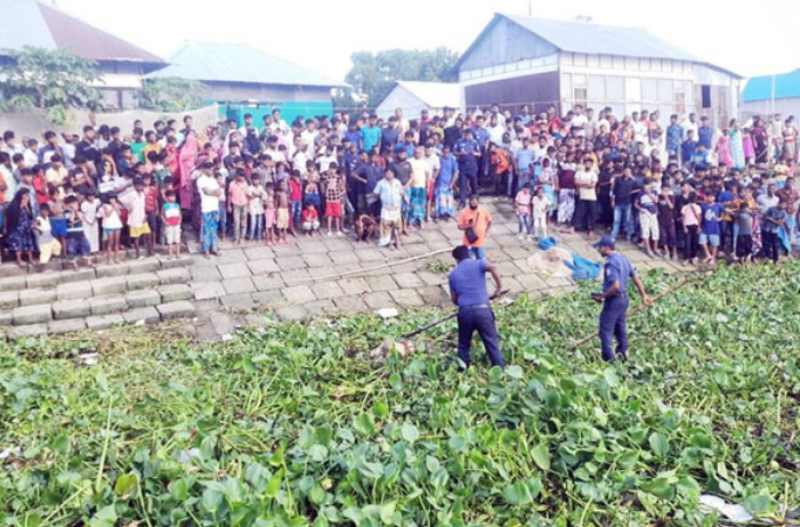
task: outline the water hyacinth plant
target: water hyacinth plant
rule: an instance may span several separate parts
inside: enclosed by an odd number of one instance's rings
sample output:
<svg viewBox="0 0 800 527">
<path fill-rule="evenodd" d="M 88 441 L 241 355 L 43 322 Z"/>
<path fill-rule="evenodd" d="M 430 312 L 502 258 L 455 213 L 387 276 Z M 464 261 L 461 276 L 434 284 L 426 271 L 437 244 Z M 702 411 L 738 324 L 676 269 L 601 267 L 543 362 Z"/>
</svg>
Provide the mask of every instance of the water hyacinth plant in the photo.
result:
<svg viewBox="0 0 800 527">
<path fill-rule="evenodd" d="M 725 519 L 699 509 L 698 498 L 706 492 L 743 505 L 759 522 L 790 522 L 800 502 L 799 406 L 800 264 L 792 262 L 782 267 L 722 268 L 702 282 L 683 287 L 631 321 L 632 360 L 625 364 L 604 365 L 594 342 L 576 349 L 572 343 L 593 330 L 598 309 L 585 289 L 554 299 L 521 298 L 496 310 L 509 368 L 492 371 L 478 361 L 467 373 L 459 373 L 453 359 L 454 324 L 446 324 L 419 338 L 411 357 L 391 356 L 379 366 L 359 359 L 357 355 L 442 314 L 431 311 L 411 312 L 389 321 L 366 315 L 313 323 L 272 325 L 211 346 L 129 331 L 104 343 L 97 366 L 76 364 L 73 353 L 99 344 L 91 336 L 81 340 L 21 342 L 0 345 L 0 520 L 6 525 L 184 525 L 327 526 L 717 525 Z M 676 279 L 650 273 L 645 282 L 654 293 L 667 288 Z"/>
</svg>

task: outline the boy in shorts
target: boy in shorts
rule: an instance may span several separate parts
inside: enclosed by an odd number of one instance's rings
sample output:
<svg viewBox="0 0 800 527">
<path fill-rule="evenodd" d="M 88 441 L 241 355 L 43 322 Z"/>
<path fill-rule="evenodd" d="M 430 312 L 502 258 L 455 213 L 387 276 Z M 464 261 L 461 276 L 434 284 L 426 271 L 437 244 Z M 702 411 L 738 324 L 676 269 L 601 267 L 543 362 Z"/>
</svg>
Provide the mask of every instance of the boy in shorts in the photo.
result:
<svg viewBox="0 0 800 527">
<path fill-rule="evenodd" d="M 181 243 L 181 213 L 180 206 L 176 201 L 176 195 L 174 191 L 169 190 L 164 193 L 165 202 L 162 207 L 161 218 L 164 225 L 164 236 L 168 251 L 168 258 L 179 259 Z"/>
</svg>

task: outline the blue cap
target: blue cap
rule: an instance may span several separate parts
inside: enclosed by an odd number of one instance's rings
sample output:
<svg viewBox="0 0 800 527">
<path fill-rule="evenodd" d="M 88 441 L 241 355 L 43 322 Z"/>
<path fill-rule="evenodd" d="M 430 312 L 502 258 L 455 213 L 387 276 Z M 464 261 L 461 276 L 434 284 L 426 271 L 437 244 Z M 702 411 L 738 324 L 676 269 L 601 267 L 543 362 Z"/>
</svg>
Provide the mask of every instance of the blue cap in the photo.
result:
<svg viewBox="0 0 800 527">
<path fill-rule="evenodd" d="M 615 240 L 610 236 L 606 235 L 602 237 L 592 246 L 595 248 L 601 248 L 605 247 L 613 249 L 615 248 Z"/>
</svg>

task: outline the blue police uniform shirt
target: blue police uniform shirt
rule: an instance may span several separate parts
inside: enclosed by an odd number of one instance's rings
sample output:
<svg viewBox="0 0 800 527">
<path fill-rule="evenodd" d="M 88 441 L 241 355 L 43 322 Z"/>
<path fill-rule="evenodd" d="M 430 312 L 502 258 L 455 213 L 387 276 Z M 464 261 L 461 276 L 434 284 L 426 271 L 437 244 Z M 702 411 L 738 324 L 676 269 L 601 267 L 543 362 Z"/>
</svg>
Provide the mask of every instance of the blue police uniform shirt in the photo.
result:
<svg viewBox="0 0 800 527">
<path fill-rule="evenodd" d="M 489 301 L 489 296 L 486 285 L 485 274 L 488 268 L 488 262 L 484 259 L 465 259 L 458 263 L 456 267 L 449 275 L 449 284 L 451 291 L 456 292 L 458 307 L 465 307 L 479 305 L 488 305 Z"/>
<path fill-rule="evenodd" d="M 707 126 L 701 126 L 698 130 L 698 137 L 697 139 L 699 144 L 703 145 L 706 149 L 710 150 L 711 148 L 714 131 L 713 127 Z"/>
<path fill-rule="evenodd" d="M 668 151 L 677 152 L 680 148 L 681 144 L 683 140 L 683 129 L 680 125 L 676 124 L 671 124 L 667 129 L 666 143 Z"/>
<path fill-rule="evenodd" d="M 351 143 L 355 144 L 357 151 L 361 151 L 363 146 L 362 141 L 362 136 L 360 131 L 356 130 L 357 131 L 350 131 L 346 132 L 344 140 Z"/>
<path fill-rule="evenodd" d="M 458 156 L 459 166 L 462 172 L 468 172 L 472 169 L 477 170 L 477 157 L 480 153 L 480 146 L 476 140 L 463 138 L 455 144 L 455 151 Z"/>
<path fill-rule="evenodd" d="M 473 131 L 474 138 L 478 143 L 481 148 L 485 148 L 489 140 L 489 135 L 488 131 L 484 128 L 480 127 L 475 127 Z"/>
<path fill-rule="evenodd" d="M 615 252 L 607 257 L 604 269 L 603 291 L 607 290 L 617 281 L 621 287 L 618 295 L 605 300 L 610 301 L 620 298 L 627 301 L 628 293 L 627 289 L 630 279 L 636 275 L 636 271 L 634 267 L 628 259 L 620 253 Z"/>
</svg>

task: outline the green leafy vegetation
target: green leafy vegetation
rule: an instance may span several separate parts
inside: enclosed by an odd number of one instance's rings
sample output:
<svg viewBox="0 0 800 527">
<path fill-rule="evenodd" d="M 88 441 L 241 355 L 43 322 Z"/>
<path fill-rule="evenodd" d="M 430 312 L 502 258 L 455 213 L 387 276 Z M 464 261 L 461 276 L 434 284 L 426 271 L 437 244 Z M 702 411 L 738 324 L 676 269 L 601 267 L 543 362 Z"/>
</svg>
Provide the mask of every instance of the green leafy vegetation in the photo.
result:
<svg viewBox="0 0 800 527">
<path fill-rule="evenodd" d="M 101 96 L 97 87 L 101 79 L 96 63 L 63 50 L 50 50 L 26 46 L 23 50 L 8 53 L 10 60 L 0 66 L 0 111 L 25 111 L 37 109 L 46 111 L 48 119 L 55 124 L 64 124 L 68 119 L 69 108 L 99 110 Z"/>
<path fill-rule="evenodd" d="M 792 262 L 782 267 L 722 268 L 700 284 L 685 286 L 630 322 L 633 359 L 625 364 L 604 365 L 591 345 L 576 350 L 572 343 L 593 329 L 597 309 L 585 288 L 572 295 L 544 300 L 523 298 L 496 310 L 509 365 L 504 372 L 478 364 L 462 375 L 453 362 L 453 325 L 446 325 L 416 342 L 416 354 L 404 360 L 392 355 L 379 367 L 353 357 L 390 336 L 398 336 L 439 314 L 417 311 L 388 321 L 364 315 L 311 324 L 274 325 L 216 345 L 198 346 L 128 329 L 124 334 L 70 340 L 22 342 L 0 350 L 0 464 L 0 520 L 15 525 L 160 525 L 357 526 L 461 525 L 717 525 L 721 519 L 698 510 L 698 495 L 706 492 L 740 504 L 762 520 L 779 519 L 800 504 L 800 448 L 798 442 L 800 388 L 797 337 L 800 332 L 800 264 Z M 86 348 L 98 349 L 102 358 L 97 366 L 80 366 L 73 355 Z M 645 280 L 652 292 L 663 290 L 675 279 L 652 273 Z"/>
<path fill-rule="evenodd" d="M 175 78 L 157 78 L 153 79 L 145 79 L 139 101 L 142 108 L 156 111 L 169 112 L 182 112 L 200 108 L 203 103 L 203 94 L 206 90 L 205 86 L 197 81 Z"/>
</svg>

